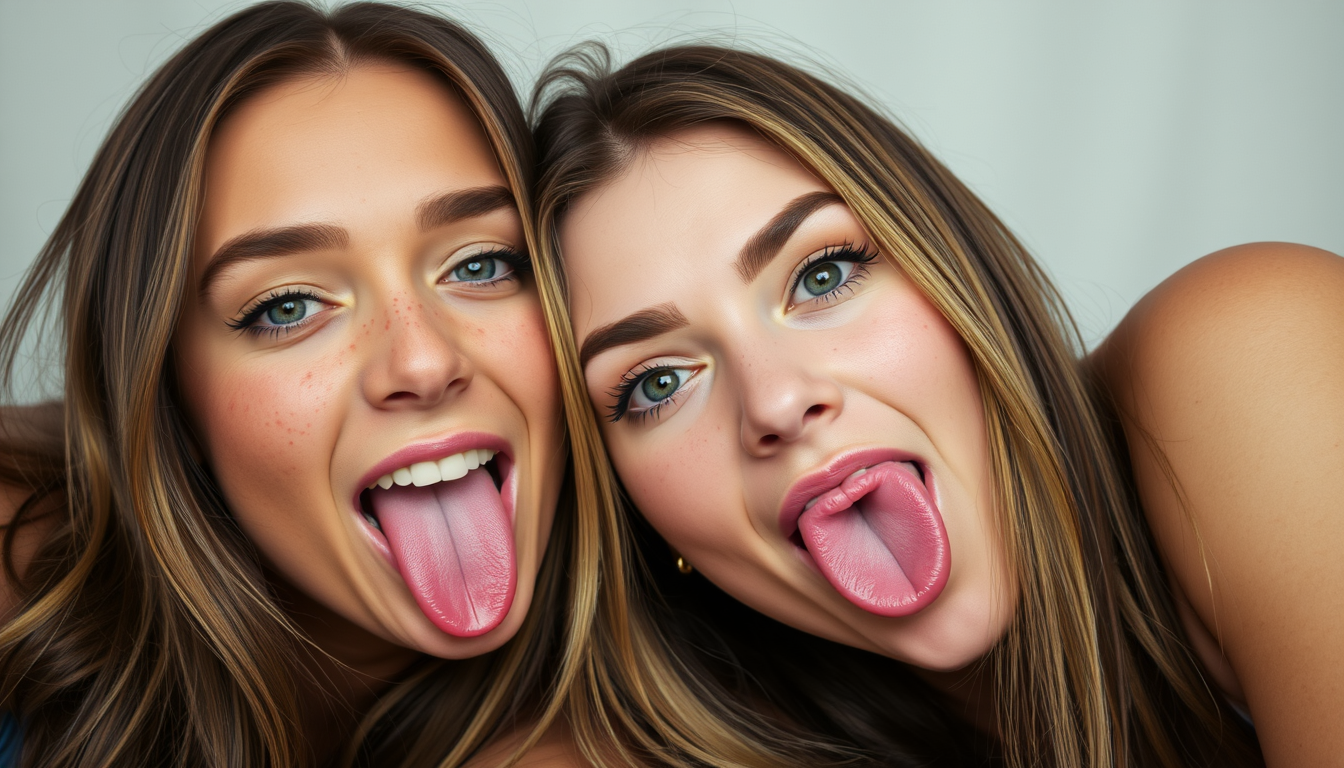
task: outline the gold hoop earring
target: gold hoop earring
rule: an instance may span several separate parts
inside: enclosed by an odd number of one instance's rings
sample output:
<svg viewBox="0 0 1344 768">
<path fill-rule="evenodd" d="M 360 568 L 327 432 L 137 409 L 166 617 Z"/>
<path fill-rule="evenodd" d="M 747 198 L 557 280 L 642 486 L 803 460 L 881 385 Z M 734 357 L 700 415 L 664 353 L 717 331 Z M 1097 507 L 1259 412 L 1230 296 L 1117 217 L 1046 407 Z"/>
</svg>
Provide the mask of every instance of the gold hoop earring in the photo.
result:
<svg viewBox="0 0 1344 768">
<path fill-rule="evenodd" d="M 677 569 L 681 574 L 686 575 L 691 574 L 694 570 L 693 566 L 683 557 L 679 555 L 676 559 L 676 565 Z"/>
</svg>

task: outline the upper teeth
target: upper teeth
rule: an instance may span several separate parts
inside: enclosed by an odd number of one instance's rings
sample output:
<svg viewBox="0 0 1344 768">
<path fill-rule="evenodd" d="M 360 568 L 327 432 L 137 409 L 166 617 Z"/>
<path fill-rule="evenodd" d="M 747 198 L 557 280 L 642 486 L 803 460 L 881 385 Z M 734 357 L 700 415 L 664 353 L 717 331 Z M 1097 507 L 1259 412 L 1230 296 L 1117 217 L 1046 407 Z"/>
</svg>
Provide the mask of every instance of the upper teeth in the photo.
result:
<svg viewBox="0 0 1344 768">
<path fill-rule="evenodd" d="M 403 486 L 412 485 L 421 487 L 444 481 L 457 480 L 491 460 L 498 451 L 482 448 L 469 450 L 434 461 L 417 462 L 384 475 L 367 487 L 371 490 L 375 487 L 387 489 L 394 485 Z"/>
</svg>

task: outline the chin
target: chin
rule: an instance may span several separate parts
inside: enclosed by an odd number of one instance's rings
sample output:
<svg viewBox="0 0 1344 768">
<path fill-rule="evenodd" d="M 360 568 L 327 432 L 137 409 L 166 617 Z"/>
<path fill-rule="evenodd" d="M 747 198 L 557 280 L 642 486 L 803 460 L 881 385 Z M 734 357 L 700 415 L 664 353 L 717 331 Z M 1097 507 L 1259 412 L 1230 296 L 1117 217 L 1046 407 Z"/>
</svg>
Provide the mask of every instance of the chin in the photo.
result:
<svg viewBox="0 0 1344 768">
<path fill-rule="evenodd" d="M 936 604 L 920 614 L 900 620 L 900 627 L 889 626 L 875 636 L 869 635 L 880 653 L 919 668 L 936 672 L 951 672 L 962 669 L 983 659 L 1008 631 L 1008 621 L 1002 619 L 992 606 L 982 605 L 961 610 L 950 604 Z"/>
</svg>

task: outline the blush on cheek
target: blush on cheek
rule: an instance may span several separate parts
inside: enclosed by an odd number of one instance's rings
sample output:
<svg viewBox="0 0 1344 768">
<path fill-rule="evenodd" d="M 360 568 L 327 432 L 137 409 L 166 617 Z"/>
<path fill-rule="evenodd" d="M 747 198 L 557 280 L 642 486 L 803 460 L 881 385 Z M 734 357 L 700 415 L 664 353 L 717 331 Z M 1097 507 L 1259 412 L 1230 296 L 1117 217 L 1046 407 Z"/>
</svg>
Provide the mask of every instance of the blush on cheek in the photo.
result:
<svg viewBox="0 0 1344 768">
<path fill-rule="evenodd" d="M 326 433 L 332 422 L 332 380 L 320 369 L 285 372 L 233 369 L 213 380 L 209 386 L 196 392 L 194 406 L 215 474 L 233 496 L 241 492 L 255 498 L 277 498 L 286 495 L 306 472 L 325 467 L 328 462 L 320 456 L 323 445 L 329 448 L 333 441 Z M 340 367 L 342 360 L 332 360 L 331 365 Z"/>
</svg>

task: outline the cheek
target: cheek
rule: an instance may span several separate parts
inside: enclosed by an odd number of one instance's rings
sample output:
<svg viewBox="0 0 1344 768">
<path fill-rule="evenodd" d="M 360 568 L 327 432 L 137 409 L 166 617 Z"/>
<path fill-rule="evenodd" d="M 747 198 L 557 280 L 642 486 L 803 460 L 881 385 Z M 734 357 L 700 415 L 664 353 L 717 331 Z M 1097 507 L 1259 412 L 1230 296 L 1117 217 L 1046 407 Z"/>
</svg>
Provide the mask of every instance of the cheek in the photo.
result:
<svg viewBox="0 0 1344 768">
<path fill-rule="evenodd" d="M 276 355 L 217 366 L 208 365 L 210 361 L 197 361 L 192 374 L 182 377 L 182 384 L 210 465 L 223 488 L 231 508 L 244 520 L 251 510 L 269 511 L 277 501 L 292 498 L 312 498 L 329 487 L 331 458 L 346 399 L 342 395 L 355 368 L 343 351 L 300 363 Z"/>
<path fill-rule="evenodd" d="M 560 411 L 559 383 L 552 350 L 540 306 L 534 302 L 506 317 L 496 319 L 489 324 L 471 328 L 468 332 L 479 340 L 475 356 L 497 384 L 520 409 L 533 429 L 548 429 L 553 424 L 559 429 Z"/>
<path fill-rule="evenodd" d="M 743 510 L 741 499 L 742 475 L 723 426 L 726 422 L 707 409 L 680 431 L 666 428 L 679 425 L 666 424 L 642 434 L 616 434 L 625 431 L 619 423 L 606 431 L 614 465 L 628 493 L 640 512 L 671 545 L 693 560 L 711 553 L 721 555 L 732 550 L 752 530 Z"/>
<path fill-rule="evenodd" d="M 967 350 L 957 333 L 935 308 L 920 295 L 912 292 L 898 301 L 883 302 L 877 305 L 864 323 L 857 324 L 835 345 L 837 349 L 850 349 L 847 359 L 853 362 L 848 377 L 874 398 L 910 417 L 930 436 L 955 435 L 958 441 L 966 443 L 963 450 L 952 450 L 955 455 L 983 448 L 983 410 L 977 378 Z M 954 446 L 938 445 L 941 451 Z"/>
</svg>

